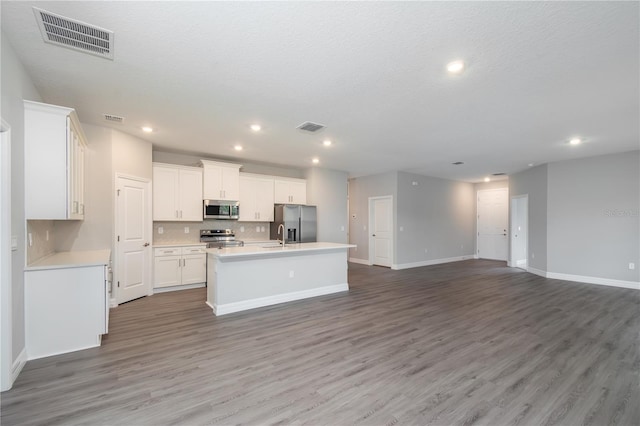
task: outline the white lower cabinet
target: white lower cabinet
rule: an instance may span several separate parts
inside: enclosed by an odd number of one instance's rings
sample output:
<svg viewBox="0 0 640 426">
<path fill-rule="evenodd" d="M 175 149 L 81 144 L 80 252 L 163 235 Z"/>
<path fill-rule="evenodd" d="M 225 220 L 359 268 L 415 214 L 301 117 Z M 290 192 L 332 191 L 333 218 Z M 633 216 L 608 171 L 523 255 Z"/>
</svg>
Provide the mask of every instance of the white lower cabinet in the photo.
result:
<svg viewBox="0 0 640 426">
<path fill-rule="evenodd" d="M 25 271 L 25 343 L 27 354 L 29 360 L 100 346 L 102 335 L 108 333 L 109 297 L 108 293 L 110 281 L 108 265 L 96 265 L 94 266 L 68 267 L 53 269 Z"/>
<path fill-rule="evenodd" d="M 192 287 L 196 285 L 201 286 L 206 282 L 206 244 L 195 246 L 172 246 L 156 247 L 154 250 L 154 292 L 158 292 L 174 290 L 178 290 L 186 286 Z"/>
</svg>

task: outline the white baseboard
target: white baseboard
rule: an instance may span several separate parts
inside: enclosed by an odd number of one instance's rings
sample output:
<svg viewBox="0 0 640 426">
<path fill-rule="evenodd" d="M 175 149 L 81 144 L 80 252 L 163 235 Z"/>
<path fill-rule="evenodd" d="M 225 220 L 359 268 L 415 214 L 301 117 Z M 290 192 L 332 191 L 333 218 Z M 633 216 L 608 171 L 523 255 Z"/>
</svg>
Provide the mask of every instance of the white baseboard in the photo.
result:
<svg viewBox="0 0 640 426">
<path fill-rule="evenodd" d="M 560 273 L 547 272 L 547 278 L 554 279 L 584 283 L 608 286 L 640 290 L 640 282 L 628 281 L 604 278 L 584 276 Z"/>
<path fill-rule="evenodd" d="M 370 266 L 372 265 L 368 260 L 356 258 L 349 258 L 348 261 L 354 263 L 366 265 Z"/>
<path fill-rule="evenodd" d="M 112 308 L 118 307 L 118 304 L 115 298 L 110 298 L 109 303 L 109 307 Z"/>
<path fill-rule="evenodd" d="M 218 304 L 212 305 L 208 302 L 205 303 L 213 309 L 214 314 L 218 316 L 251 309 L 283 303 L 298 300 L 346 291 L 350 290 L 347 282 L 345 283 L 306 290 L 276 295 L 220 305 Z"/>
<path fill-rule="evenodd" d="M 176 286 L 158 288 L 154 288 L 153 290 L 153 294 L 175 291 L 190 289 L 198 288 L 202 288 L 206 286 L 206 283 L 196 283 L 194 284 L 188 284 Z"/>
<path fill-rule="evenodd" d="M 471 254 L 469 255 L 459 256 L 455 257 L 429 260 L 417 262 L 400 264 L 392 264 L 391 269 L 397 270 L 413 268 L 418 267 L 428 266 L 440 264 L 461 261 L 465 260 L 474 259 L 478 257 Z"/>
<path fill-rule="evenodd" d="M 15 381 L 27 362 L 27 357 L 26 348 L 25 346 L 19 354 L 16 359 L 13 363 L 11 370 L 11 376 L 10 380 L 11 386 Z"/>
<path fill-rule="evenodd" d="M 526 271 L 531 273 L 542 277 L 547 278 L 547 273 L 546 271 L 531 267 L 527 267 L 526 270 Z"/>
</svg>

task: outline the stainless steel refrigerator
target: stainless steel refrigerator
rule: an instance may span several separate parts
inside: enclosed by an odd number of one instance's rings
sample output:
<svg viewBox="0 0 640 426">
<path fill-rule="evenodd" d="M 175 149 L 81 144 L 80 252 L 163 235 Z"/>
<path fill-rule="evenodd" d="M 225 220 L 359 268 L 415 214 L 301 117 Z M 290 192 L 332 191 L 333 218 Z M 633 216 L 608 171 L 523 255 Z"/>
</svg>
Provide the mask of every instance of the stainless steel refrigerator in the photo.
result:
<svg viewBox="0 0 640 426">
<path fill-rule="evenodd" d="M 284 227 L 284 238 L 287 243 L 294 243 L 317 242 L 317 231 L 316 233 L 317 221 L 316 206 L 278 204 L 275 205 L 274 220 L 271 224 L 270 235 L 272 239 L 282 239 L 282 235 L 276 234 L 281 223 Z"/>
</svg>

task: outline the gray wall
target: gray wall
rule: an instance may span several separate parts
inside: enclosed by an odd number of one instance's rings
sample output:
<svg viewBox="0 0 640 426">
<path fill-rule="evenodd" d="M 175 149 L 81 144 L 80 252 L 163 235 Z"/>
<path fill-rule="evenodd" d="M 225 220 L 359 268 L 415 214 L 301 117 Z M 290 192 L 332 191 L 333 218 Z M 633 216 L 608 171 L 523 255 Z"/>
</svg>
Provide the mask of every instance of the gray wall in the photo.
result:
<svg viewBox="0 0 640 426">
<path fill-rule="evenodd" d="M 475 213 L 475 196 L 474 185 L 470 183 L 442 179 L 403 172 L 399 172 L 397 185 L 396 246 L 397 255 L 394 263 L 399 265 L 464 256 L 472 256 L 475 251 L 474 245 Z"/>
<path fill-rule="evenodd" d="M 306 174 L 307 186 L 307 203 L 313 205 L 317 205 L 317 217 L 318 221 L 317 234 L 318 241 L 341 243 L 348 243 L 347 229 L 348 221 L 348 200 L 347 196 L 348 176 L 345 172 L 314 167 L 307 170 Z"/>
<path fill-rule="evenodd" d="M 23 272 L 26 258 L 25 249 L 24 181 L 24 114 L 23 99 L 41 101 L 42 99 L 6 37 L 2 33 L 1 42 L 1 61 L 2 65 L 1 80 L 1 116 L 11 128 L 12 143 L 11 152 L 11 210 L 11 234 L 17 237 L 18 245 L 17 251 L 11 251 L 12 311 L 12 364 L 24 348 L 25 343 L 24 312 L 24 281 Z"/>
<path fill-rule="evenodd" d="M 349 194 L 349 243 L 358 245 L 356 249 L 350 249 L 349 257 L 362 260 L 368 261 L 368 254 L 369 248 L 368 241 L 369 237 L 368 226 L 368 197 L 385 196 L 389 195 L 393 197 L 394 230 L 396 227 L 397 183 L 398 179 L 398 172 L 389 172 L 387 173 L 350 179 L 348 188 Z M 395 240 L 398 234 L 394 232 L 394 247 L 397 247 Z M 396 249 L 392 257 L 396 258 Z"/>
<path fill-rule="evenodd" d="M 528 222 L 529 226 L 528 233 L 528 252 L 529 256 L 528 263 L 529 268 L 533 268 L 543 271 L 547 271 L 547 164 L 539 166 L 509 176 L 509 197 L 528 194 Z"/>
<path fill-rule="evenodd" d="M 571 161 L 552 163 L 548 164 L 548 258 L 547 262 L 548 272 L 640 282 L 639 196 L 640 192 L 640 151 L 633 152 L 601 156 Z M 629 261 L 636 264 L 636 270 L 628 270 Z"/>
</svg>

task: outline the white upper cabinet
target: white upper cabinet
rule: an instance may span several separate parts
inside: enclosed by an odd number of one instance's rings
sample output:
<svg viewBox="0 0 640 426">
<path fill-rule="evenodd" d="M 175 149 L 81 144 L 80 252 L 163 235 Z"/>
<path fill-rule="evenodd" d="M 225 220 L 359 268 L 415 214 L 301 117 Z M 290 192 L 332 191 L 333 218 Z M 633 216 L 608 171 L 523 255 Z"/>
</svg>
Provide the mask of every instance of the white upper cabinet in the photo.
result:
<svg viewBox="0 0 640 426">
<path fill-rule="evenodd" d="M 215 200 L 239 201 L 240 197 L 239 180 L 239 170 L 242 165 L 229 163 L 201 160 L 202 165 L 204 170 L 202 199 Z"/>
<path fill-rule="evenodd" d="M 84 161 L 87 142 L 74 109 L 24 100 L 25 146 L 25 219 L 38 219 L 49 220 L 72 219 L 79 220 L 84 219 Z"/>
<path fill-rule="evenodd" d="M 274 220 L 274 179 L 268 176 L 245 174 L 240 174 L 240 214 L 239 221 L 270 222 Z"/>
<path fill-rule="evenodd" d="M 275 204 L 306 204 L 307 191 L 306 186 L 306 180 L 302 179 L 284 178 L 275 178 L 274 184 Z"/>
<path fill-rule="evenodd" d="M 202 198 L 202 169 L 195 167 L 188 167 L 157 163 L 153 163 L 153 221 L 203 221 Z"/>
</svg>

